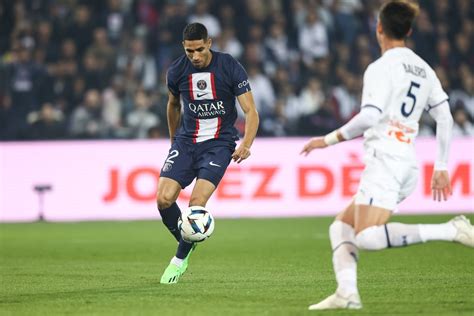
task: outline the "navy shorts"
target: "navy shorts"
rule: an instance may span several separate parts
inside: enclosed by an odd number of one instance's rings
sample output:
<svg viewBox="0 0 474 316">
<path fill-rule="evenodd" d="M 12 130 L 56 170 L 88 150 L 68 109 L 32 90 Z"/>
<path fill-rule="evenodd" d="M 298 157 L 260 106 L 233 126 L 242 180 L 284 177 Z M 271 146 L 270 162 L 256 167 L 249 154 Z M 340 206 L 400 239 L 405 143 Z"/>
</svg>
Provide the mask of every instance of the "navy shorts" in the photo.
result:
<svg viewBox="0 0 474 316">
<path fill-rule="evenodd" d="M 217 187 L 225 172 L 231 160 L 236 144 L 227 141 L 217 140 L 210 140 L 200 143 L 195 144 L 182 140 L 176 139 L 172 144 L 167 157 L 161 170 L 160 176 L 170 178 L 178 182 L 183 189 L 189 185 L 195 178 L 201 179 L 205 179 L 213 183 Z"/>
</svg>

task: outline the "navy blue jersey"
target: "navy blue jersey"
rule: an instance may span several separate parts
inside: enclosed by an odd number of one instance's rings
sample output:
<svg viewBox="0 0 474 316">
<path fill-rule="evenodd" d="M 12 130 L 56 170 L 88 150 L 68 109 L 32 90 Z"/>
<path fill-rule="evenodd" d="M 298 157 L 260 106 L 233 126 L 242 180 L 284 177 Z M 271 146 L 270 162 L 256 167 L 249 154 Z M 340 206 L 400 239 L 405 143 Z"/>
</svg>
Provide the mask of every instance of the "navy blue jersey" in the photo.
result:
<svg viewBox="0 0 474 316">
<path fill-rule="evenodd" d="M 200 69 L 194 67 L 185 54 L 173 62 L 167 73 L 167 85 L 171 93 L 177 97 L 181 97 L 183 109 L 183 115 L 180 127 L 175 135 L 176 139 L 192 140 L 192 142 L 197 143 L 212 139 L 228 140 L 233 142 L 238 139 L 238 133 L 234 126 L 237 116 L 237 110 L 235 104 L 236 97 L 251 90 L 249 84 L 247 74 L 241 64 L 228 54 L 212 51 L 212 58 L 210 63 L 207 67 Z"/>
</svg>

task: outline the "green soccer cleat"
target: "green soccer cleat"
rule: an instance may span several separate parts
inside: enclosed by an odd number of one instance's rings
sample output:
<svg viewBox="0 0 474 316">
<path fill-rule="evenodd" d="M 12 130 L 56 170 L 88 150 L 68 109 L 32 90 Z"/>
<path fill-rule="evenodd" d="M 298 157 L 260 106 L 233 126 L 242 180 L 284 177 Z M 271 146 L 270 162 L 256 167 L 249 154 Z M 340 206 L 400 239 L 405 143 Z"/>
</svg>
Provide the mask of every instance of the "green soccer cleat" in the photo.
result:
<svg viewBox="0 0 474 316">
<path fill-rule="evenodd" d="M 182 272 L 181 268 L 176 265 L 172 263 L 170 263 L 168 267 L 165 270 L 161 278 L 160 283 L 163 284 L 173 284 L 178 282 L 180 275 L 181 277 Z"/>
<path fill-rule="evenodd" d="M 183 262 L 183 264 L 181 268 L 181 274 L 184 274 L 186 271 L 189 263 L 189 259 L 192 253 L 195 249 L 197 245 L 198 244 L 194 243 L 190 251 L 186 257 Z"/>
</svg>

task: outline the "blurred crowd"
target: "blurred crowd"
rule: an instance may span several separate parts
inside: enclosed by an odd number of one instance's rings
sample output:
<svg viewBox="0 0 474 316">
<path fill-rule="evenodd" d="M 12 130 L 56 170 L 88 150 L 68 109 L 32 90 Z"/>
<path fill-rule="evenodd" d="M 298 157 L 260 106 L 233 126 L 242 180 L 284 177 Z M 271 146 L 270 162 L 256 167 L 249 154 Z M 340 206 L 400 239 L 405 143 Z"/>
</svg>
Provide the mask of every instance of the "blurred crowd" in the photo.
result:
<svg viewBox="0 0 474 316">
<path fill-rule="evenodd" d="M 368 64 L 381 55 L 374 35 L 378 9 L 383 0 L 169 0 L 0 0 L 0 140 L 93 139 L 159 138 L 168 136 L 166 117 L 167 90 L 165 79 L 167 66 L 183 52 L 181 42 L 183 29 L 188 22 L 201 22 L 206 26 L 213 41 L 212 49 L 229 53 L 239 60 L 247 70 L 257 107 L 261 117 L 260 136 L 322 135 L 340 126 L 359 111 L 363 73 Z M 420 0 L 421 10 L 408 45 L 434 68 L 449 96 L 455 122 L 454 136 L 474 136 L 474 0 Z M 420 135 L 434 135 L 434 125 L 428 114 L 421 119 Z M 244 123 L 241 116 L 236 125 L 242 132 Z"/>
</svg>

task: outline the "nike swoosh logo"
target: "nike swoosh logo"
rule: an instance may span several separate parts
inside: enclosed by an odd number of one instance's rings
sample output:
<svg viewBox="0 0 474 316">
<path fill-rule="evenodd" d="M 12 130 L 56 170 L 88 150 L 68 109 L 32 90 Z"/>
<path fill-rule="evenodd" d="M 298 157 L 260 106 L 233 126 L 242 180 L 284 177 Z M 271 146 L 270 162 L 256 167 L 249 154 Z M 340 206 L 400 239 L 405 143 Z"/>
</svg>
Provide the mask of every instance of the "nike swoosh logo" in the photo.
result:
<svg viewBox="0 0 474 316">
<path fill-rule="evenodd" d="M 208 94 L 209 93 L 202 93 L 204 94 L 197 93 L 197 97 L 202 97 Z"/>
<path fill-rule="evenodd" d="M 222 165 L 216 164 L 212 161 L 208 163 L 210 164 L 209 165 L 218 167 L 222 167 L 220 166 Z"/>
</svg>

